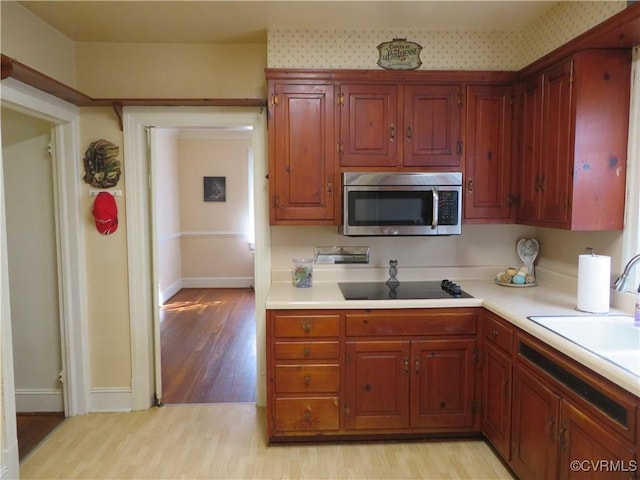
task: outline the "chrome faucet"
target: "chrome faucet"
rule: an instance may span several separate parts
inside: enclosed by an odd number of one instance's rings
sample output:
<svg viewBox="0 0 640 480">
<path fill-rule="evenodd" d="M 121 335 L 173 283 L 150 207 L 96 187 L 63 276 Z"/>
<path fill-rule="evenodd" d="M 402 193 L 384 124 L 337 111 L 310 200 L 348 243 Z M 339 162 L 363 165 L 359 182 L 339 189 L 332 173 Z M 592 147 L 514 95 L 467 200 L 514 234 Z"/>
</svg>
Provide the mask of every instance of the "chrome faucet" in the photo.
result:
<svg viewBox="0 0 640 480">
<path fill-rule="evenodd" d="M 624 268 L 623 272 L 615 281 L 612 286 L 612 289 L 618 292 L 624 292 L 626 284 L 629 278 L 630 271 L 640 260 L 640 254 L 638 254 L 631 258 L 627 264 Z"/>
</svg>

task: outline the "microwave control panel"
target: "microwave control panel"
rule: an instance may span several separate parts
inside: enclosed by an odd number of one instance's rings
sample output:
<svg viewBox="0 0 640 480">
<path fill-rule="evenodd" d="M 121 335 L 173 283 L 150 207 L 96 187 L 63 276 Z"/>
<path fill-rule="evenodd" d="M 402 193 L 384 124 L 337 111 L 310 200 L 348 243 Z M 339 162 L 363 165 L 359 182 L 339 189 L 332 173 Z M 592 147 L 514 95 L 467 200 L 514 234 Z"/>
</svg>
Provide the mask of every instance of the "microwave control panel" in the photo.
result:
<svg viewBox="0 0 640 480">
<path fill-rule="evenodd" d="M 438 191 L 438 225 L 454 225 L 458 224 L 458 191 Z"/>
</svg>

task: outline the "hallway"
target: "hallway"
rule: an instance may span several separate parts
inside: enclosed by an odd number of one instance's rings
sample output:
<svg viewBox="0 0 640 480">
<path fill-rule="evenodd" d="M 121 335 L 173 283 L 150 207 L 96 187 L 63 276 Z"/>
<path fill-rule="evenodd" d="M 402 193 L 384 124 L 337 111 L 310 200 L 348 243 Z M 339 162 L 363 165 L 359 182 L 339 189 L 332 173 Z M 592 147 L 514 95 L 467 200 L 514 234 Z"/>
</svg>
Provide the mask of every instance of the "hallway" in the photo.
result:
<svg viewBox="0 0 640 480">
<path fill-rule="evenodd" d="M 256 402 L 256 327 L 254 290 L 245 288 L 212 289 L 194 288 L 183 289 L 166 302 L 161 308 L 161 343 L 163 404 L 233 403 Z"/>
</svg>

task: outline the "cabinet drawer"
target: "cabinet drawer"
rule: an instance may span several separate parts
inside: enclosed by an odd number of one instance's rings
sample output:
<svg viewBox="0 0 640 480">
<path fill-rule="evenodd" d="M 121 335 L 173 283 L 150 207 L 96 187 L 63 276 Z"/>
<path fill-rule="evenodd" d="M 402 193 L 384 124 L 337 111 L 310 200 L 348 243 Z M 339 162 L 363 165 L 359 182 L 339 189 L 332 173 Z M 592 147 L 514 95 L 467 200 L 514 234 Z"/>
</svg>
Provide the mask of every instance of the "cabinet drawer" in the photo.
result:
<svg viewBox="0 0 640 480">
<path fill-rule="evenodd" d="M 292 393 L 315 392 L 337 392 L 339 389 L 339 365 L 278 365 L 276 366 L 275 381 L 275 387 L 276 393 Z"/>
<path fill-rule="evenodd" d="M 339 401 L 338 397 L 328 397 L 326 398 L 279 398 L 275 400 L 275 432 L 282 432 L 305 431 L 326 430 L 337 430 L 339 427 Z"/>
<path fill-rule="evenodd" d="M 431 312 L 371 313 L 346 314 L 346 336 L 379 336 L 402 335 L 452 335 L 467 334 L 472 335 L 476 333 L 477 323 L 477 315 L 475 311 L 464 310 L 453 312 Z"/>
<path fill-rule="evenodd" d="M 276 360 L 305 359 L 313 360 L 322 359 L 339 359 L 339 342 L 335 341 L 316 341 L 314 342 L 275 342 L 274 348 Z"/>
<path fill-rule="evenodd" d="M 283 337 L 335 337 L 339 335 L 339 324 L 340 317 L 338 314 L 332 315 L 286 315 L 274 314 L 274 336 L 278 338 Z"/>
<path fill-rule="evenodd" d="M 513 350 L 513 330 L 504 325 L 500 322 L 489 316 L 487 316 L 485 321 L 484 330 L 484 338 L 500 348 L 507 353 L 511 354 Z"/>
</svg>

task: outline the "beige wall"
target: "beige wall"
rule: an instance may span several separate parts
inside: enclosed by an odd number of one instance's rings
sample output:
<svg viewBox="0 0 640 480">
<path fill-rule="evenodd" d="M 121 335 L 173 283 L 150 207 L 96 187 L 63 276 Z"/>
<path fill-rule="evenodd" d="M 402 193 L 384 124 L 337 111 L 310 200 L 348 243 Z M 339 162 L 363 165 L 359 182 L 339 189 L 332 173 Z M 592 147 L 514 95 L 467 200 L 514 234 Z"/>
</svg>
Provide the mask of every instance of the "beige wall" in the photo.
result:
<svg viewBox="0 0 640 480">
<path fill-rule="evenodd" d="M 207 278 L 211 281 L 210 285 L 215 286 L 216 280 L 220 280 L 220 286 L 225 285 L 225 278 L 229 281 L 229 286 L 237 286 L 231 283 L 244 278 L 253 286 L 253 255 L 249 248 L 246 235 L 249 218 L 248 189 L 248 158 L 251 139 L 181 138 L 178 143 L 179 162 L 180 216 L 182 236 L 182 277 L 186 281 L 207 283 Z M 226 178 L 226 202 L 203 202 L 203 180 L 205 176 Z"/>
<path fill-rule="evenodd" d="M 266 45 L 212 45 L 105 43 L 78 43 L 76 47 L 77 53 L 77 81 L 79 90 L 93 97 L 227 98 L 266 98 L 264 71 L 266 64 Z"/>
<path fill-rule="evenodd" d="M 131 359 L 127 264 L 126 199 L 124 195 L 116 198 L 118 210 L 119 226 L 116 232 L 107 236 L 100 234 L 96 229 L 92 214 L 93 198 L 89 196 L 89 191 L 96 189 L 78 179 L 82 184 L 85 193 L 82 207 L 85 217 L 84 232 L 87 272 L 89 343 L 89 350 L 91 381 L 91 387 L 129 387 L 131 382 Z M 117 158 L 122 162 L 123 142 L 117 119 L 112 110 L 99 108 L 87 108 L 82 110 L 80 130 L 80 147 L 83 156 L 90 143 L 98 139 L 105 139 L 120 147 L 120 152 Z M 124 171 L 115 189 L 125 191 L 126 165 Z"/>
<path fill-rule="evenodd" d="M 6 126 L 2 133 L 2 149 L 6 211 L 14 364 L 17 411 L 64 411 L 62 391 L 58 378 L 62 365 L 58 286 L 56 231 L 54 208 L 53 161 L 47 152 L 53 124 L 8 109 L 2 108 L 2 124 Z"/>
<path fill-rule="evenodd" d="M 17 2 L 2 0 L 0 4 L 0 45 L 1 53 L 14 59 L 71 87 L 76 87 L 76 51 L 74 42 L 41 20 Z"/>
<path fill-rule="evenodd" d="M 153 151 L 154 204 L 153 208 L 158 240 L 157 252 L 159 289 L 161 293 L 160 304 L 179 289 L 182 276 L 182 264 L 180 242 L 180 211 L 178 173 L 178 146 L 175 132 L 164 129 L 155 129 L 155 140 Z"/>
</svg>

